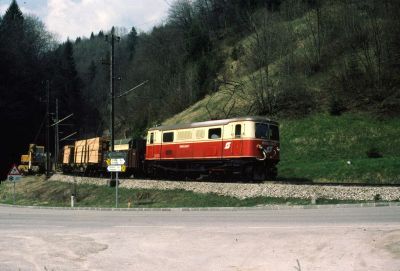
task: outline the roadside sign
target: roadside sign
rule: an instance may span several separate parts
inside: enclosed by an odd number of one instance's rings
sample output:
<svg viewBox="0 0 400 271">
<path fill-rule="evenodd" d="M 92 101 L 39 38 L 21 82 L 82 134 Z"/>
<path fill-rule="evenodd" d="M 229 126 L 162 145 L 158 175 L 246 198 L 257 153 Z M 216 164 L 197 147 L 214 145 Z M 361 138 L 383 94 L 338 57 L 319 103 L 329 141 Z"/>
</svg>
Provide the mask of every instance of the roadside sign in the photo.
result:
<svg viewBox="0 0 400 271">
<path fill-rule="evenodd" d="M 125 172 L 126 170 L 126 166 L 124 165 L 110 165 L 107 167 L 107 171 L 110 172 Z"/>
<path fill-rule="evenodd" d="M 111 158 L 111 165 L 124 165 L 125 163 L 125 159 L 123 158 Z"/>
<path fill-rule="evenodd" d="M 122 152 L 109 152 L 108 154 L 107 152 L 107 157 L 106 162 L 108 166 L 107 169 L 108 172 L 111 172 L 111 177 L 111 181 L 113 181 L 113 174 L 112 172 L 115 172 L 116 202 L 116 208 L 118 208 L 118 182 L 119 184 L 118 177 L 118 173 L 121 172 L 125 172 L 126 168 L 125 164 L 125 160 L 127 156 L 126 153 Z"/>
<path fill-rule="evenodd" d="M 21 179 L 21 174 L 15 165 L 15 163 L 10 170 L 7 177 L 9 181 L 13 182 L 13 203 L 15 206 L 15 188 L 16 184 L 15 183 Z"/>
<path fill-rule="evenodd" d="M 111 159 L 116 158 L 125 158 L 126 156 L 126 154 L 122 152 L 108 152 L 107 155 L 107 157 Z"/>
<path fill-rule="evenodd" d="M 17 175 L 21 176 L 21 174 L 15 165 L 15 163 L 10 170 L 8 174 L 9 175 Z"/>
<path fill-rule="evenodd" d="M 122 170 L 121 165 L 111 165 L 107 167 L 107 171 L 112 172 L 121 172 Z"/>
<path fill-rule="evenodd" d="M 21 179 L 21 175 L 8 175 L 8 180 L 12 182 L 15 182 L 20 180 Z"/>
<path fill-rule="evenodd" d="M 21 178 L 21 174 L 15 165 L 13 165 L 9 172 L 7 177 L 9 181 L 15 182 L 20 180 Z"/>
</svg>

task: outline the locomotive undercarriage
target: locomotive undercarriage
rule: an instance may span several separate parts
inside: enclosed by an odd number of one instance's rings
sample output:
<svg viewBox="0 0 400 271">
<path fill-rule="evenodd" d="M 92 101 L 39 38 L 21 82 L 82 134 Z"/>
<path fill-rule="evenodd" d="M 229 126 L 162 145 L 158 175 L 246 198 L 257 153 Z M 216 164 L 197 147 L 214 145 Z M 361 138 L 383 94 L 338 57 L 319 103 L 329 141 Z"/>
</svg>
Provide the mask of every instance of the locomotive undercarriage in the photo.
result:
<svg viewBox="0 0 400 271">
<path fill-rule="evenodd" d="M 235 159 L 213 160 L 185 160 L 163 161 L 146 161 L 145 170 L 148 176 L 158 178 L 160 177 L 179 178 L 183 176 L 191 178 L 201 178 L 205 176 L 219 178 L 229 178 L 240 179 L 244 181 L 253 181 L 260 182 L 269 179 L 275 179 L 277 175 L 277 171 L 276 164 L 279 162 L 274 160 L 264 161 L 260 161 L 250 158 L 246 159 Z"/>
</svg>

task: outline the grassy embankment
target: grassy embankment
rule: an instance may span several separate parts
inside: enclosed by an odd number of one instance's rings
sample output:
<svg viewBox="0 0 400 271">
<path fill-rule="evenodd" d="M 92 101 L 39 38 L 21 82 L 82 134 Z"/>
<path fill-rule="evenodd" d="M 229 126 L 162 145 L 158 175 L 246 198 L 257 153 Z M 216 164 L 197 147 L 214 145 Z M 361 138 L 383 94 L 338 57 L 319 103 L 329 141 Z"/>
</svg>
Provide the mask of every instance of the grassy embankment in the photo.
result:
<svg viewBox="0 0 400 271">
<path fill-rule="evenodd" d="M 382 184 L 400 184 L 400 118 L 395 118 L 382 120 L 367 114 L 347 114 L 338 117 L 319 114 L 299 120 L 281 120 L 281 162 L 279 166 L 279 176 L 284 179 L 303 179 L 315 182 L 322 182 Z M 366 152 L 373 152 L 381 155 L 381 158 L 369 158 Z"/>
<path fill-rule="evenodd" d="M 146 208 L 202 207 L 244 207 L 273 204 L 284 204 L 303 205 L 310 204 L 310 200 L 305 199 L 257 197 L 241 200 L 233 197 L 221 196 L 214 194 L 202 194 L 190 192 L 182 190 L 149 190 L 127 189 L 119 188 L 119 207 L 124 208 L 128 207 L 129 199 L 132 203 L 131 207 Z M 51 206 L 66 207 L 70 206 L 70 197 L 74 188 L 73 184 L 50 181 L 46 181 L 41 177 L 27 177 L 16 184 L 16 205 L 39 206 Z M 77 201 L 74 207 L 115 207 L 115 188 L 103 186 L 87 185 L 77 185 L 76 188 Z M 13 204 L 13 188 L 12 183 L 4 182 L 0 186 L 0 203 L 7 204 Z M 345 201 L 318 199 L 316 204 L 356 203 L 354 201 Z"/>
</svg>

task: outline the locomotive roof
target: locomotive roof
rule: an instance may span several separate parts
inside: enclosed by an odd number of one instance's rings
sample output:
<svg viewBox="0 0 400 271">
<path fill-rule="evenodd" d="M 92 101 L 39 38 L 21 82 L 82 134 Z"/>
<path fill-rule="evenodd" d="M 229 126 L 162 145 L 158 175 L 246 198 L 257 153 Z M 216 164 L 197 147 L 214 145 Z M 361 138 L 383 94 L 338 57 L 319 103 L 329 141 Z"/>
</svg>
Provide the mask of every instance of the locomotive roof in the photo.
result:
<svg viewBox="0 0 400 271">
<path fill-rule="evenodd" d="M 279 124 L 277 122 L 270 119 L 266 117 L 258 116 L 251 116 L 249 117 L 243 117 L 227 119 L 215 120 L 205 121 L 203 122 L 185 123 L 173 125 L 166 125 L 155 127 L 150 128 L 149 131 L 158 130 L 162 131 L 171 130 L 190 128 L 206 127 L 211 126 L 225 125 L 231 122 L 246 121 L 251 121 L 266 122 L 275 124 Z"/>
</svg>

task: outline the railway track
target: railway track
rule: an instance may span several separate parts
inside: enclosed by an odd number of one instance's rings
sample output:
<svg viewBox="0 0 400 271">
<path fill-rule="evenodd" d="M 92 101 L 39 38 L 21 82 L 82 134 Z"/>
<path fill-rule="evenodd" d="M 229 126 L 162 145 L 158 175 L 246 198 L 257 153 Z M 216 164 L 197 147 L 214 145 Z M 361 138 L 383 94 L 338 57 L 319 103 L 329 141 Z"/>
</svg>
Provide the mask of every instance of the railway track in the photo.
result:
<svg viewBox="0 0 400 271">
<path fill-rule="evenodd" d="M 319 184 L 289 183 L 281 181 L 257 183 L 245 183 L 237 181 L 233 182 L 223 182 L 219 180 L 204 180 L 200 181 L 139 179 L 121 178 L 119 187 L 131 189 L 156 189 L 165 190 L 178 189 L 196 192 L 197 193 L 215 193 L 220 195 L 238 197 L 236 198 L 263 197 L 300 198 L 310 199 L 315 198 L 346 200 L 377 200 L 400 201 L 400 186 L 379 186 L 330 184 L 328 185 Z M 107 185 L 110 178 L 97 178 L 56 174 L 49 179 L 52 181 L 58 181 L 81 184 L 79 183 L 98 185 Z"/>
<path fill-rule="evenodd" d="M 305 178 L 290 178 L 278 177 L 274 180 L 267 180 L 260 182 L 256 181 L 233 176 L 229 177 L 202 176 L 198 177 L 188 177 L 170 176 L 168 177 L 164 176 L 157 178 L 152 178 L 140 176 L 132 175 L 128 176 L 123 174 L 119 174 L 119 180 L 153 180 L 160 181 L 193 182 L 228 183 L 235 183 L 252 184 L 256 183 L 261 184 L 266 183 L 271 184 L 294 185 L 334 186 L 368 187 L 400 187 L 400 183 L 367 183 L 345 182 L 316 182 L 312 180 Z M 88 176 L 81 174 L 67 174 L 60 172 L 55 173 L 58 175 L 72 176 L 84 178 L 95 178 L 109 180 L 110 177 L 109 173 L 101 176 Z"/>
</svg>

